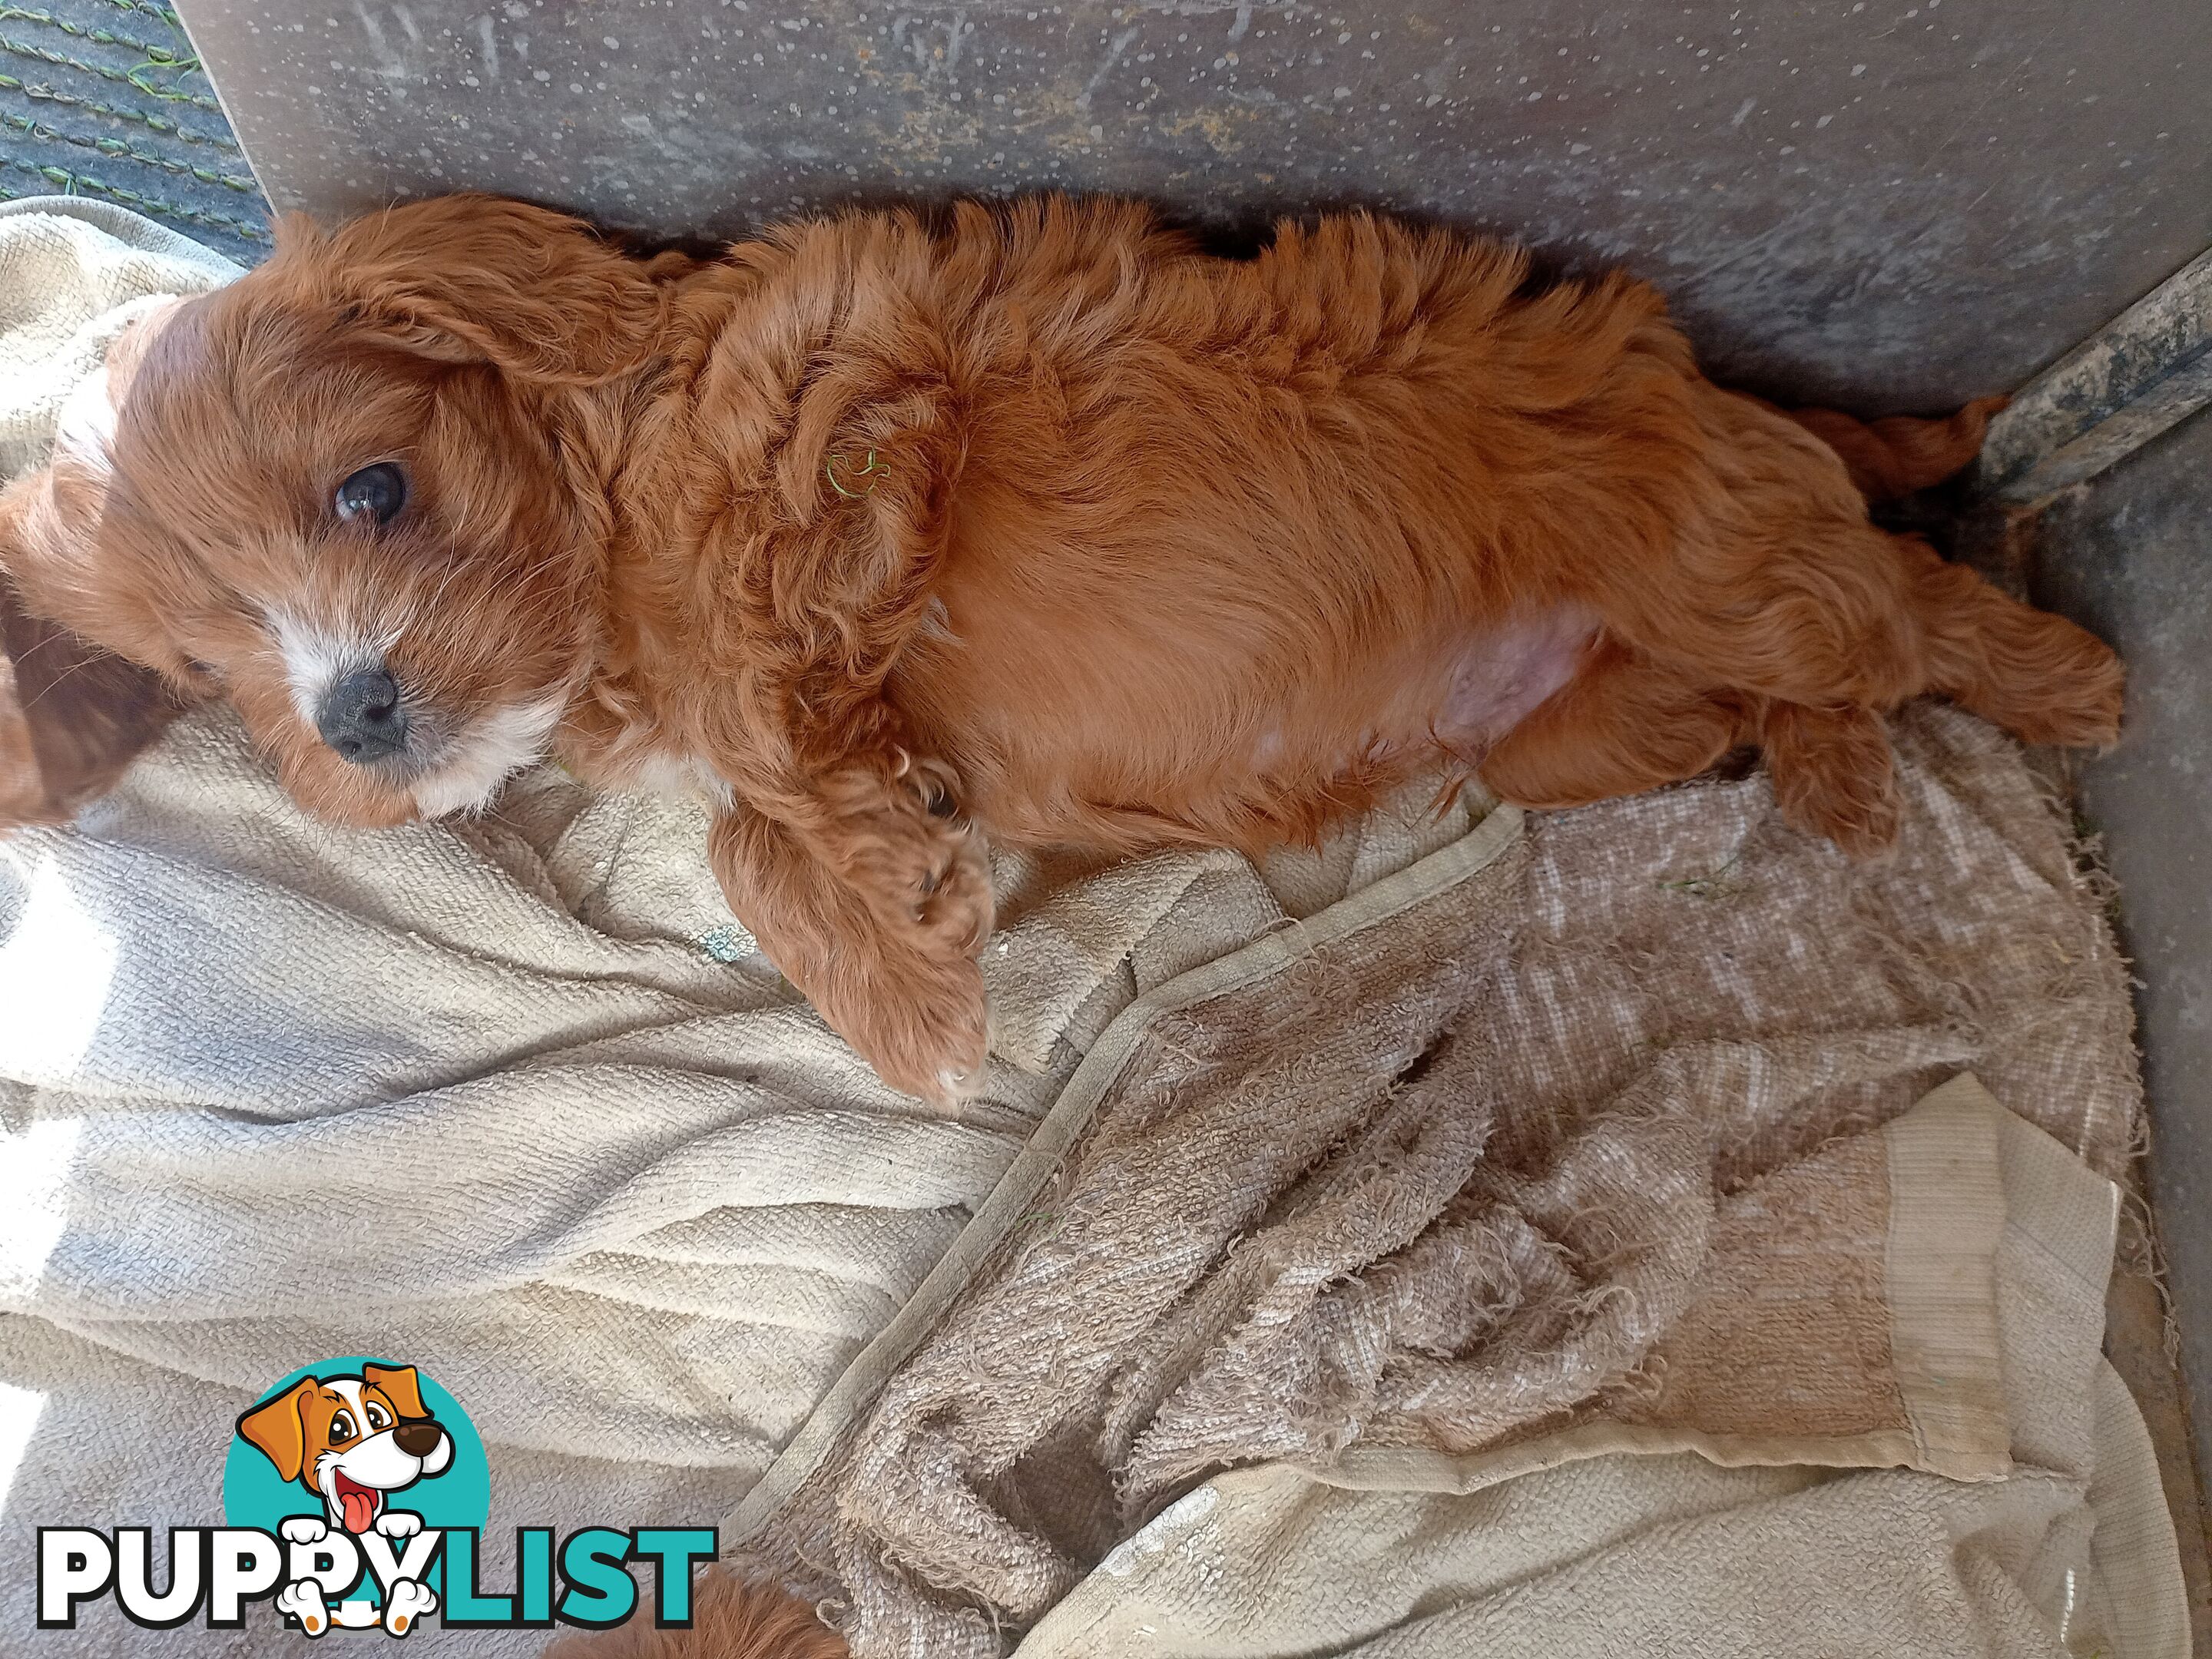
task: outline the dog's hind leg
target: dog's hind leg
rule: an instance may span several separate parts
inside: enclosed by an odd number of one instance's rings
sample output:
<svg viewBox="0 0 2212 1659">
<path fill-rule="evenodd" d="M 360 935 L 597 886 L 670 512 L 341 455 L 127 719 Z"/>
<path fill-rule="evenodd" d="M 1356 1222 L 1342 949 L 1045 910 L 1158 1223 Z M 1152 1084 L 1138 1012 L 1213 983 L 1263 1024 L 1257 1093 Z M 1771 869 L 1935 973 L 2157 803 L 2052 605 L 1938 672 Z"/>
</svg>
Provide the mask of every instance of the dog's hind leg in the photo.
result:
<svg viewBox="0 0 2212 1659">
<path fill-rule="evenodd" d="M 1911 574 L 1916 611 L 1926 641 L 1928 685 L 2030 743 L 2103 746 L 2118 740 L 2125 675 L 2116 653 L 2093 635 L 2066 619 L 2033 609 L 1991 586 L 1966 567 L 1950 562 L 1916 538 L 1899 538 L 1899 550 Z"/>
<path fill-rule="evenodd" d="M 1708 691 L 1618 645 L 1606 641 L 1573 682 L 1527 719 L 1493 749 L 1480 768 L 1483 782 L 1502 799 L 1526 806 L 1556 810 L 1636 793 L 1697 776 L 1741 742 L 1761 744 L 1782 817 L 1795 827 L 1830 839 L 1851 857 L 1869 856 L 1893 842 L 1900 817 L 1892 751 L 1881 720 L 1871 709 L 1849 705 L 1815 707 Z"/>
<path fill-rule="evenodd" d="M 1536 809 L 1561 809 L 1629 794 L 1696 776 L 1713 765 L 1736 742 L 1746 705 L 1739 699 L 1703 690 L 1681 675 L 1610 640 L 1600 640 L 1570 681 L 1491 747 L 1477 769 L 1483 783 L 1502 799 Z"/>
<path fill-rule="evenodd" d="M 2033 743 L 2105 744 L 2117 737 L 2123 677 L 2114 653 L 2076 625 L 2011 599 L 1968 567 L 1947 561 L 1919 538 L 1890 534 L 1863 521 L 1839 523 L 1814 513 L 1790 515 L 1781 501 L 1753 535 L 1686 552 L 1672 586 L 1653 584 L 1629 618 L 1613 618 L 1638 648 L 1702 683 L 1729 685 L 1775 701 L 1820 708 L 1851 705 L 1886 713 L 1926 692 L 1943 694 Z"/>
<path fill-rule="evenodd" d="M 1756 726 L 1780 814 L 1793 827 L 1830 840 L 1853 859 L 1871 856 L 1894 842 L 1902 817 L 1893 752 L 1881 718 L 1868 708 L 1846 705 L 1824 708 L 1774 702 L 1763 708 Z"/>
</svg>

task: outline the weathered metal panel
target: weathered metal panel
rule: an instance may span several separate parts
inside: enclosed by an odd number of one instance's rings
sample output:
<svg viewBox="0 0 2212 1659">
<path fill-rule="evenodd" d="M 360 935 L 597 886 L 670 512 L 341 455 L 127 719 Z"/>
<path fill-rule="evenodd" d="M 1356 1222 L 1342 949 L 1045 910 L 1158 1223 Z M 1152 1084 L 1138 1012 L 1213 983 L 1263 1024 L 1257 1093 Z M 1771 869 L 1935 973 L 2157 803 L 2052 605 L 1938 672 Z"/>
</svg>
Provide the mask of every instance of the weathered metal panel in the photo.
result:
<svg viewBox="0 0 2212 1659">
<path fill-rule="evenodd" d="M 1753 386 L 1865 410 L 1938 409 L 2026 380 L 2212 240 L 2212 34 L 2199 8 L 2141 0 L 1842 0 L 1611 4 L 1597 0 L 1464 0 L 1460 3 L 989 3 L 902 6 L 842 0 L 800 7 L 760 0 L 185 0 L 185 14 L 272 198 L 330 214 L 467 185 L 574 205 L 613 224 L 729 237 L 768 216 L 841 203 L 1056 187 L 1135 192 L 1217 227 L 1249 232 L 1277 214 L 1362 203 L 1516 234 L 1565 259 L 1626 263 L 1672 295 L 1718 372 Z"/>
<path fill-rule="evenodd" d="M 1993 499 L 2014 506 L 2031 505 L 2099 473 L 2212 401 L 2212 252 L 2197 258 L 2025 387 L 1992 424 L 1978 466 L 1978 486 Z"/>
</svg>

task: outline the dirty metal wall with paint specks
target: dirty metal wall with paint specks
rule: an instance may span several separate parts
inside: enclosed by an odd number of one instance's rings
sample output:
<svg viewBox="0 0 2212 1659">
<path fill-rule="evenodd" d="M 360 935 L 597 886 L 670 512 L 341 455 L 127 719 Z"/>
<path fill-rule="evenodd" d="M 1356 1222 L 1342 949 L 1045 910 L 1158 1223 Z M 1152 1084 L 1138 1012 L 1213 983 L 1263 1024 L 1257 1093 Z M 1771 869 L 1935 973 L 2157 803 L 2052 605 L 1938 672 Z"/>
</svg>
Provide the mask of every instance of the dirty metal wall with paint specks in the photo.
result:
<svg viewBox="0 0 2212 1659">
<path fill-rule="evenodd" d="M 2019 383 L 2212 240 L 2212 33 L 2199 0 L 1840 0 L 1609 4 L 1584 0 L 1469 0 L 1448 4 L 999 3 L 900 8 L 850 0 L 801 7 L 759 0 L 183 0 L 185 17 L 276 204 L 334 213 L 465 185 L 521 194 L 661 234 L 736 236 L 764 217 L 848 202 L 1067 188 L 1134 192 L 1226 229 L 1334 204 L 1365 204 L 1522 236 L 1565 260 L 1626 263 L 1670 294 L 1720 374 L 1765 390 L 1870 410 L 1939 408 Z"/>
</svg>

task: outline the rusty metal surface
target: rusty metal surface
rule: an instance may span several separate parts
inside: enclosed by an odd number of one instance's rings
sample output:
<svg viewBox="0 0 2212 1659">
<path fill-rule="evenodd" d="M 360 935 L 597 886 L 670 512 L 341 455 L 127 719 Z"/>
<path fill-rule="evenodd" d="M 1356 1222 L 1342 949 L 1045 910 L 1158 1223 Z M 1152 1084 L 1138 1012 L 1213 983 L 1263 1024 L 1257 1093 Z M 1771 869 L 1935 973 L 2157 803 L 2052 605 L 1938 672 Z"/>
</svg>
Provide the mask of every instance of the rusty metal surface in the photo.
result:
<svg viewBox="0 0 2212 1659">
<path fill-rule="evenodd" d="M 801 8 L 759 0 L 184 0 L 184 15 L 276 203 L 331 214 L 469 185 L 574 206 L 609 222 L 671 235 L 734 236 L 765 217 L 836 204 L 1059 187 L 1135 192 L 1221 229 L 1249 233 L 1275 214 L 1362 203 L 1524 237 L 1565 261 L 1626 263 L 1668 291 L 1720 373 L 1755 387 L 1863 410 L 1938 409 L 2025 380 L 2212 242 L 2212 34 L 2190 9 L 2146 0 L 1854 0 L 1626 5 L 1579 0 L 1473 0 L 1449 5 L 1170 3 L 895 6 L 840 0 Z"/>
</svg>

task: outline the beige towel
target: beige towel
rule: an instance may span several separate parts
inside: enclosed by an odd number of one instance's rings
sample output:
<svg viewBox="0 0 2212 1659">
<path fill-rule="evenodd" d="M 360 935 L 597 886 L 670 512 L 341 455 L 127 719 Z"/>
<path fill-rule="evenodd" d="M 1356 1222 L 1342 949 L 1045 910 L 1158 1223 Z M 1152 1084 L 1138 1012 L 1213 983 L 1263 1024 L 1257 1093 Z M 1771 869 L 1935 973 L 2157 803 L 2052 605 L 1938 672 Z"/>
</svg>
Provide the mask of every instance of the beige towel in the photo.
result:
<svg viewBox="0 0 2212 1659">
<path fill-rule="evenodd" d="M 129 322 L 167 296 L 200 293 L 229 281 L 240 269 L 214 252 L 121 208 L 82 198 L 27 198 L 0 204 L 0 484 L 43 465 L 62 406 L 70 393 L 102 364 L 109 346 Z"/>
<path fill-rule="evenodd" d="M 1197 1488 L 1118 1548 L 1044 1619 L 1018 1650 L 1019 1659 L 1284 1659 L 1320 1654 L 1388 1659 L 1451 1659 L 1475 1650 L 1560 1659 L 1631 1653 L 1973 1659 L 1987 1655 L 2186 1659 L 2190 1645 L 2179 1555 L 2142 1419 L 2099 1347 L 2117 1194 L 2069 1154 L 1962 1078 L 1865 1142 L 1870 1166 L 1850 1188 L 1887 1196 L 1892 1263 L 1927 1281 L 1891 1309 L 1897 1352 L 1945 1357 L 1905 1383 L 1904 1413 L 1914 1419 L 1962 1383 L 1976 1393 L 1973 1425 L 1952 1417 L 1953 1453 L 1973 1441 L 2003 1468 L 1974 1485 L 1933 1477 L 1913 1452 L 1810 1438 L 1717 1447 L 1707 1436 L 1602 1422 L 1485 1456 L 1357 1451 L 1322 1472 L 1278 1464 L 1224 1474 Z M 1793 1238 L 1818 1246 L 1823 1230 L 1813 1210 L 1797 1209 Z M 1824 1351 L 1817 1339 L 1798 1348 L 1796 1371 L 1813 1370 Z M 1709 1363 L 1728 1346 L 1720 1326 L 1699 1333 Z M 1777 1380 L 1771 1363 L 1747 1387 Z"/>
<path fill-rule="evenodd" d="M 1482 1455 L 1504 1468 L 1627 1445 L 1694 1449 L 1717 1462 L 1902 1467 L 1963 1482 L 2014 1477 L 2014 1417 L 1998 1363 L 1992 1276 L 2003 1203 L 1988 1124 L 1927 1139 L 1902 1115 L 1931 1087 L 1972 1066 L 2009 1107 L 2109 1174 L 2126 1158 L 2138 1108 L 2124 969 L 2051 809 L 2009 743 L 1953 708 L 1929 706 L 1899 726 L 1909 820 L 1895 855 L 1862 867 L 1777 823 L 1764 780 L 1705 784 L 1553 817 L 1522 840 L 1498 814 L 1466 840 L 1291 929 L 1153 990 L 1103 1035 L 974 1226 L 732 1518 L 749 1556 L 840 1603 L 857 1654 L 998 1655 L 1163 1504 L 1226 1466 L 1433 1468 L 1437 1459 Z M 2086 1410 L 2087 1364 L 2051 1387 Z"/>
</svg>

